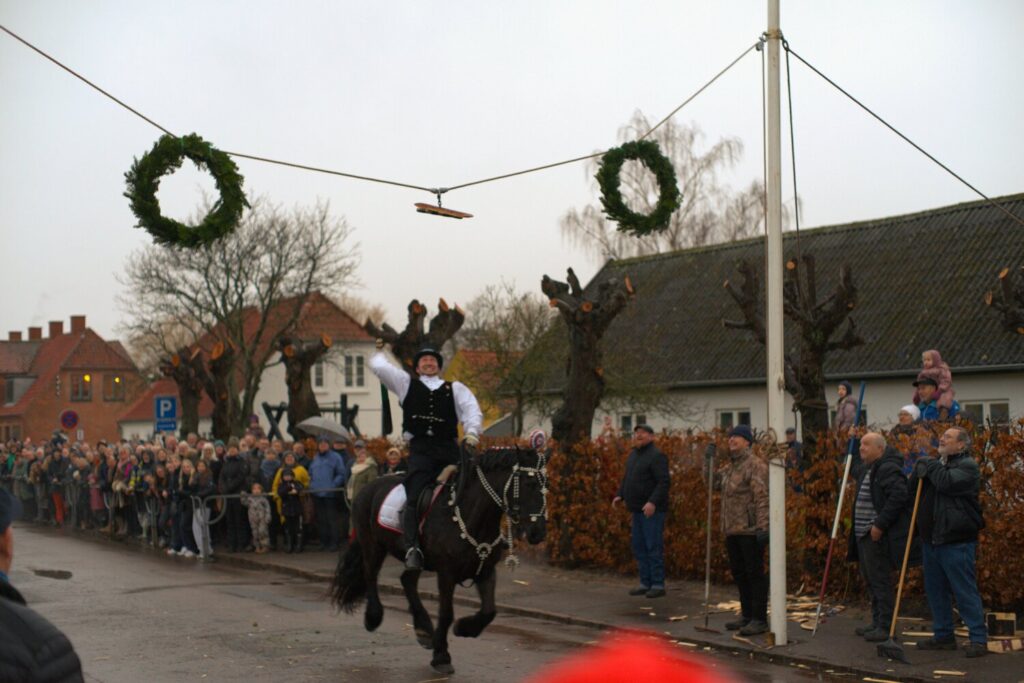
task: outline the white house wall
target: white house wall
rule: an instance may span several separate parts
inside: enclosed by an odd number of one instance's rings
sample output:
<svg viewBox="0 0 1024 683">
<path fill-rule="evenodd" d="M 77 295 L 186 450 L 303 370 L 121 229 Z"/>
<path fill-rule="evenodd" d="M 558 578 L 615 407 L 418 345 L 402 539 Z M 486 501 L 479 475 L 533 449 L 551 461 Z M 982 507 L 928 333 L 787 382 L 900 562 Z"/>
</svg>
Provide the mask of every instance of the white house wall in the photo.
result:
<svg viewBox="0 0 1024 683">
<path fill-rule="evenodd" d="M 763 429 L 767 419 L 766 391 L 764 386 L 748 386 L 695 388 L 675 391 L 671 394 L 678 397 L 680 416 L 646 412 L 643 417 L 658 431 L 694 428 L 708 429 L 716 426 L 720 410 L 750 411 L 752 426 Z M 953 375 L 957 402 L 963 403 L 1008 402 L 1011 419 L 1024 418 L 1024 372 L 964 375 Z M 895 424 L 899 408 L 911 402 L 913 393 L 912 377 L 892 379 L 866 379 L 864 406 L 870 424 L 884 429 Z M 625 409 L 611 413 L 598 409 L 591 433 L 596 436 L 601 431 L 605 416 L 610 415 L 614 426 L 618 428 Z M 550 419 L 529 413 L 525 420 L 526 431 L 536 428 L 550 430 Z M 798 415 L 792 412 L 792 400 L 787 394 L 785 412 L 787 426 L 800 427 Z M 828 382 L 826 395 L 833 406 L 837 397 L 838 382 Z M 850 376 L 856 396 L 860 380 Z"/>
</svg>

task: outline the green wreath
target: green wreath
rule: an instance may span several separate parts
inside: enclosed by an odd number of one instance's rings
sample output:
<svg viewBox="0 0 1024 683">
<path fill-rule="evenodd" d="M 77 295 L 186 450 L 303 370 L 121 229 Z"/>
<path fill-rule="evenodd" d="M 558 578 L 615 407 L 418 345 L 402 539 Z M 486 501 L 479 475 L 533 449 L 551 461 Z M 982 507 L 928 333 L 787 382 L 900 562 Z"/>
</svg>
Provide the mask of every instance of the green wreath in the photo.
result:
<svg viewBox="0 0 1024 683">
<path fill-rule="evenodd" d="M 128 190 L 125 195 L 130 201 L 131 210 L 138 220 L 137 226 L 146 229 L 158 244 L 195 248 L 206 245 L 234 231 L 238 224 L 244 209 L 249 206 L 242 188 L 243 178 L 229 156 L 213 147 L 195 133 L 180 138 L 169 135 L 162 136 L 148 153 L 134 162 L 130 171 L 125 174 Z M 163 216 L 156 196 L 161 178 L 169 172 L 180 168 L 184 158 L 188 158 L 200 169 L 207 169 L 213 177 L 220 196 L 213 208 L 197 226 L 190 226 Z"/>
<path fill-rule="evenodd" d="M 657 143 L 649 140 L 637 140 L 607 151 L 603 156 L 596 177 L 602 192 L 602 204 L 608 218 L 617 222 L 619 230 L 640 237 L 665 230 L 668 226 L 672 213 L 680 207 L 680 198 L 674 169 L 670 160 L 662 154 Z M 628 159 L 636 159 L 645 165 L 656 177 L 659 188 L 659 199 L 653 211 L 646 215 L 632 211 L 624 202 L 620 188 L 620 173 L 622 165 Z"/>
</svg>

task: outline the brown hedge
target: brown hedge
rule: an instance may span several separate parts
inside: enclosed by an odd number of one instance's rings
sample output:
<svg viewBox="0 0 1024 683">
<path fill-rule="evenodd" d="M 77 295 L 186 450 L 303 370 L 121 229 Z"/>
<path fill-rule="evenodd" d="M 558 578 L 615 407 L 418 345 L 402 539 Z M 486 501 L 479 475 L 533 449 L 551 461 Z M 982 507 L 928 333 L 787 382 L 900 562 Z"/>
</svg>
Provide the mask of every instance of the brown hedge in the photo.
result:
<svg viewBox="0 0 1024 683">
<path fill-rule="evenodd" d="M 556 451 L 549 466 L 550 484 L 547 550 L 550 561 L 558 565 L 597 567 L 627 574 L 636 571 L 629 544 L 629 516 L 623 508 L 610 505 L 620 482 L 630 446 L 628 439 L 601 439 L 577 447 L 569 456 Z M 1024 420 L 1006 430 L 974 429 L 973 452 L 981 467 L 983 479 L 981 499 L 987 526 L 981 534 L 978 553 L 978 579 L 986 607 L 1024 611 Z M 845 454 L 831 435 L 818 441 L 825 446 L 805 471 L 787 470 L 787 573 L 790 589 L 816 593 L 821 581 Z M 672 481 L 665 535 L 666 571 L 671 578 L 703 579 L 707 486 L 701 474 L 704 450 L 710 435 L 688 436 L 662 435 L 657 438 L 657 445 L 668 456 Z M 829 582 L 831 595 L 844 596 L 852 589 L 860 595 L 856 566 L 845 561 L 853 488 L 847 491 Z M 730 581 L 718 514 L 718 493 L 713 500 L 712 574 L 715 582 Z M 934 451 L 940 426 L 912 441 L 905 436 L 888 435 L 891 443 L 905 453 L 915 447 Z M 910 572 L 907 590 L 920 593 L 920 572 Z"/>
</svg>

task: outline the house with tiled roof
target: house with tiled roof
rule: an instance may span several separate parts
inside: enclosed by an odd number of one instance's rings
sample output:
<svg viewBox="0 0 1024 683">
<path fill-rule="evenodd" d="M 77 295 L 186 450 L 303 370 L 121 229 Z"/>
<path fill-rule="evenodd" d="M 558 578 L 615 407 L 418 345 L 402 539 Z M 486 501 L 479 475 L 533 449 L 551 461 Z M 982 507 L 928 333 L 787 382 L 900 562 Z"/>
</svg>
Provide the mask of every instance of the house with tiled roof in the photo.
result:
<svg viewBox="0 0 1024 683">
<path fill-rule="evenodd" d="M 365 435 L 380 435 L 382 414 L 380 384 L 368 367 L 369 356 L 375 352 L 375 341 L 358 322 L 322 293 L 313 291 L 302 305 L 291 335 L 301 339 L 316 339 L 325 334 L 333 342 L 329 353 L 313 367 L 311 379 L 314 393 L 321 407 L 337 407 L 345 394 L 348 407 L 358 406 L 357 425 Z M 168 395 L 177 397 L 177 387 L 171 379 L 159 379 L 132 405 L 120 417 L 121 434 L 126 437 L 152 435 L 155 424 L 155 397 Z M 264 331 L 259 334 L 260 314 L 254 308 L 244 311 L 243 328 L 246 337 L 258 344 L 257 357 L 271 347 L 290 319 L 295 301 L 291 299 L 281 302 L 266 318 Z M 270 356 L 269 363 L 262 374 L 254 405 L 262 430 L 270 434 L 270 420 L 262 408 L 263 403 L 276 407 L 288 401 L 284 367 L 274 352 Z M 205 393 L 199 406 L 201 434 L 209 433 L 213 405 Z M 217 336 L 213 330 L 201 338 L 197 345 L 208 353 L 218 341 Z M 287 436 L 287 417 L 282 417 L 278 427 Z M 392 396 L 392 414 L 400 415 L 397 399 Z"/>
<path fill-rule="evenodd" d="M 87 326 L 84 314 L 70 317 L 70 330 L 65 332 L 62 320 L 49 322 L 48 336 L 44 337 L 42 327 L 28 327 L 27 339 L 20 331 L 10 331 L 6 340 L 0 342 L 0 395 L 4 396 L 0 410 L 0 440 L 30 438 L 36 441 L 49 439 L 57 429 L 73 440 L 86 440 L 94 443 L 100 439 L 116 439 L 119 434 L 117 420 L 127 404 L 131 403 L 145 390 L 146 382 L 120 342 L 108 342 Z"/>
<path fill-rule="evenodd" d="M 985 304 L 985 293 L 996 287 L 999 270 L 1024 262 L 1024 230 L 998 208 L 982 200 L 912 214 L 785 233 L 784 259 L 810 253 L 815 257 L 819 301 L 834 290 L 841 264 L 850 267 L 859 297 L 851 316 L 866 343 L 853 349 L 830 352 L 825 365 L 828 401 L 834 405 L 839 381 L 866 382 L 865 406 L 868 424 L 893 424 L 901 406 L 910 403 L 922 352 L 937 348 L 951 368 L 958 402 L 972 418 L 1000 422 L 1024 416 L 1024 337 L 1006 332 L 997 313 Z M 726 426 L 741 422 L 762 428 L 766 423 L 765 350 L 748 331 L 724 328 L 723 319 L 742 320 L 743 316 L 723 285 L 727 279 L 739 283 L 736 262 L 748 260 L 764 278 L 764 239 L 758 238 L 606 263 L 585 289 L 592 293 L 602 281 L 629 275 L 637 294 L 612 323 L 604 338 L 604 375 L 610 387 L 627 385 L 672 399 L 676 408 L 667 415 L 621 405 L 595 415 L 595 435 L 606 415 L 625 430 L 644 420 L 659 429 Z M 556 397 L 564 388 L 567 346 L 563 324 L 558 320 L 549 333 L 558 351 L 550 355 L 545 393 Z M 1023 193 L 994 200 L 1014 214 L 1024 216 Z M 786 319 L 786 353 L 799 348 L 794 321 Z M 544 426 L 545 420 L 534 414 L 530 426 Z M 789 411 L 787 421 L 798 427 L 798 414 Z"/>
</svg>

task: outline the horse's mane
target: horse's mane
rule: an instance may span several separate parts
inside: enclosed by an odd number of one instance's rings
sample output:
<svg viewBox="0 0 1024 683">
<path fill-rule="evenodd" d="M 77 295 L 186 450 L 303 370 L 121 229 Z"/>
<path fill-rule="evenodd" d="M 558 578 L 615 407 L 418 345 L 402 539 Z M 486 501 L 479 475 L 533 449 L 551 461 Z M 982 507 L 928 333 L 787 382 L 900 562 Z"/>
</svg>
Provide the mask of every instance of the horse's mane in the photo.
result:
<svg viewBox="0 0 1024 683">
<path fill-rule="evenodd" d="M 514 447 L 504 447 L 502 448 L 491 448 L 479 454 L 478 463 L 481 470 L 488 472 L 507 470 L 511 470 L 513 466 L 517 464 L 529 466 L 536 466 L 538 459 L 535 449 Z"/>
</svg>

